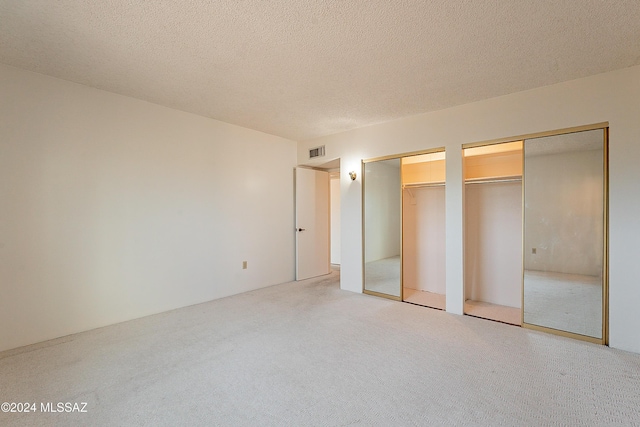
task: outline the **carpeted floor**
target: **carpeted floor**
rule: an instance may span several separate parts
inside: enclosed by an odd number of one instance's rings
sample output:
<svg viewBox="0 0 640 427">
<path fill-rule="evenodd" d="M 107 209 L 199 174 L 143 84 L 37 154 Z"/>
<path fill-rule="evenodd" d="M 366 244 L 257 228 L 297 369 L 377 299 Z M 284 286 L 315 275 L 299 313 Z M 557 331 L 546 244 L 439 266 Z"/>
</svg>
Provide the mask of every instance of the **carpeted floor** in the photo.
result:
<svg viewBox="0 0 640 427">
<path fill-rule="evenodd" d="M 0 413 L 1 426 L 111 426 L 115 425 L 318 426 L 374 425 L 385 426 L 464 425 L 640 425 L 640 355 L 480 319 L 339 290 L 336 272 L 322 278 L 280 285 L 14 350 L 0 354 L 0 402 L 87 403 L 87 413 Z"/>
<path fill-rule="evenodd" d="M 364 289 L 393 296 L 400 297 L 401 287 L 401 260 L 400 256 L 395 256 L 365 263 L 364 267 L 365 271 L 365 284 Z"/>
<path fill-rule="evenodd" d="M 592 337 L 601 338 L 602 334 L 602 280 L 598 277 L 525 270 L 524 275 L 525 284 L 524 291 L 525 310 L 524 315 L 525 322 L 532 324 L 571 332 Z"/>
</svg>

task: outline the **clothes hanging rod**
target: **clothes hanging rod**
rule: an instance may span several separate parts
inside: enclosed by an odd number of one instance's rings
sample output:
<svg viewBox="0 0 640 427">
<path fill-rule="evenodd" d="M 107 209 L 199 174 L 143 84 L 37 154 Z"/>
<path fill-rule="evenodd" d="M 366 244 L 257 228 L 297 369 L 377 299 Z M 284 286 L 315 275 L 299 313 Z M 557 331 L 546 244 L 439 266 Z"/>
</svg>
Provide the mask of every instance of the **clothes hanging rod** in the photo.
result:
<svg viewBox="0 0 640 427">
<path fill-rule="evenodd" d="M 411 188 L 432 187 L 436 187 L 445 186 L 445 182 L 434 182 L 432 183 L 422 183 L 404 184 L 403 183 L 402 188 L 410 189 Z"/>
<path fill-rule="evenodd" d="M 522 177 L 518 176 L 510 176 L 512 177 L 492 178 L 483 178 L 471 179 L 465 180 L 465 184 L 474 184 L 497 183 L 520 182 L 522 182 Z"/>
</svg>

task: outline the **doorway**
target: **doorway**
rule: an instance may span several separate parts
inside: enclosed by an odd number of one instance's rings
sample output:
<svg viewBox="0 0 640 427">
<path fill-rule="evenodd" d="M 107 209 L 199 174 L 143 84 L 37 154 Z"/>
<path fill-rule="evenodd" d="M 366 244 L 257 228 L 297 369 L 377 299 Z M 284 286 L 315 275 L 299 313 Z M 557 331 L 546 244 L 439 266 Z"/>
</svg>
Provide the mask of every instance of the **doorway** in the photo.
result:
<svg viewBox="0 0 640 427">
<path fill-rule="evenodd" d="M 298 166 L 295 170 L 295 190 L 296 280 L 302 280 L 327 274 L 334 270 L 339 270 L 340 258 L 340 159 L 336 159 L 315 167 Z"/>
<path fill-rule="evenodd" d="M 329 235 L 330 229 L 329 190 L 329 173 L 309 168 L 297 167 L 295 171 L 295 225 L 296 247 L 296 280 L 302 280 L 330 273 L 329 253 L 330 249 Z"/>
<path fill-rule="evenodd" d="M 340 186 L 340 169 L 329 170 L 330 184 L 330 263 L 332 269 L 339 269 L 341 263 L 340 238 L 341 229 L 340 210 L 340 199 L 341 195 Z"/>
</svg>

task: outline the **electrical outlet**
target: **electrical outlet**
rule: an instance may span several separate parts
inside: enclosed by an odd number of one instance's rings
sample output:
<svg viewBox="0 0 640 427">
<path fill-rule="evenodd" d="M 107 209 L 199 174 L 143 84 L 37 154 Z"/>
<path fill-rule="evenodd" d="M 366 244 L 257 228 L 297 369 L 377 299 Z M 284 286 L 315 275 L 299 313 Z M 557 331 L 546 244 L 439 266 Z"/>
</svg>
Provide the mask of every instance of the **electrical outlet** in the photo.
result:
<svg viewBox="0 0 640 427">
<path fill-rule="evenodd" d="M 243 261 L 242 266 L 243 269 L 247 269 L 247 261 Z"/>
</svg>

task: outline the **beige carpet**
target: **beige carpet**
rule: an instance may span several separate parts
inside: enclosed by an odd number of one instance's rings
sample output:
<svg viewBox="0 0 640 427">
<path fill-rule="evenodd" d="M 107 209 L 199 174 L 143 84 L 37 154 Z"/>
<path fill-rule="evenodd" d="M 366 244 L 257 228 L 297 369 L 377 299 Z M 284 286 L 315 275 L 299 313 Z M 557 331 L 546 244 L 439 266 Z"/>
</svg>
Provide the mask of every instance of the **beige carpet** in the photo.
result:
<svg viewBox="0 0 640 427">
<path fill-rule="evenodd" d="M 400 256 L 395 256 L 365 263 L 364 269 L 365 271 L 365 284 L 364 289 L 393 296 L 400 297 L 401 283 L 401 261 Z"/>
<path fill-rule="evenodd" d="M 0 414 L 1 426 L 195 426 L 366 426 L 479 425 L 529 426 L 550 425 L 640 425 L 640 355 L 466 316 L 460 316 L 395 301 L 338 290 L 337 272 L 320 279 L 280 285 L 48 342 L 0 354 L 0 400 L 12 402 L 87 402 L 87 413 L 58 413 Z"/>
<path fill-rule="evenodd" d="M 571 332 L 592 337 L 601 338 L 602 334 L 602 280 L 598 277 L 525 270 L 524 300 L 525 304 L 524 318 L 527 323 Z"/>
</svg>

